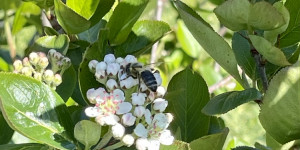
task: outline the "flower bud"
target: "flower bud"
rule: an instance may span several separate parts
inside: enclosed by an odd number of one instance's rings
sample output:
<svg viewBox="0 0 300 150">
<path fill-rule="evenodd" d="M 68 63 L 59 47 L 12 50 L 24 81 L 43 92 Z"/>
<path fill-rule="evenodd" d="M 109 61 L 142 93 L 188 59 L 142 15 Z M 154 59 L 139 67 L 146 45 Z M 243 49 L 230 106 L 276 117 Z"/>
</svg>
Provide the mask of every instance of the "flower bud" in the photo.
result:
<svg viewBox="0 0 300 150">
<path fill-rule="evenodd" d="M 146 94 L 144 93 L 132 93 L 132 104 L 135 105 L 144 105 L 146 98 Z"/>
<path fill-rule="evenodd" d="M 124 59 L 120 57 L 119 56 L 116 60 L 116 63 L 119 63 L 121 65 L 124 61 Z"/>
<path fill-rule="evenodd" d="M 98 79 L 102 79 L 106 77 L 106 68 L 107 66 L 105 62 L 99 62 L 96 66 L 96 70 L 95 77 Z"/>
<path fill-rule="evenodd" d="M 42 81 L 42 73 L 37 72 L 35 73 L 34 74 L 34 78 L 37 80 Z"/>
<path fill-rule="evenodd" d="M 24 67 L 21 69 L 21 73 L 27 76 L 30 76 L 31 78 L 32 74 L 32 69 L 29 67 Z"/>
<path fill-rule="evenodd" d="M 174 138 L 171 134 L 170 130 L 163 130 L 161 133 L 160 137 L 159 138 L 159 142 L 164 145 L 171 145 L 173 143 L 174 139 Z"/>
<path fill-rule="evenodd" d="M 43 79 L 47 84 L 48 84 L 52 82 L 54 78 L 54 74 L 52 70 L 47 70 L 44 72 Z"/>
<path fill-rule="evenodd" d="M 35 52 L 31 52 L 29 55 L 29 60 L 31 64 L 36 65 L 38 62 L 40 58 L 39 57 L 37 53 Z"/>
<path fill-rule="evenodd" d="M 139 118 L 143 116 L 145 113 L 145 107 L 141 106 L 137 106 L 134 111 L 134 115 Z"/>
<path fill-rule="evenodd" d="M 130 126 L 134 125 L 136 119 L 137 118 L 133 116 L 132 113 L 127 113 L 123 115 L 122 118 L 122 123 L 126 126 Z"/>
<path fill-rule="evenodd" d="M 147 147 L 149 147 L 149 141 L 145 138 L 140 138 L 136 140 L 136 146 L 137 150 L 147 150 Z"/>
<path fill-rule="evenodd" d="M 133 145 L 135 139 L 134 138 L 131 134 L 127 134 L 122 138 L 122 142 L 128 147 L 131 147 L 129 146 Z"/>
<path fill-rule="evenodd" d="M 125 57 L 125 61 L 128 63 L 136 63 L 137 62 L 137 58 L 132 55 L 128 55 Z"/>
<path fill-rule="evenodd" d="M 39 66 L 43 69 L 45 69 L 49 64 L 48 58 L 46 57 L 41 57 L 38 63 L 38 67 Z"/>
<path fill-rule="evenodd" d="M 48 56 L 49 58 L 54 57 L 54 56 L 56 52 L 56 50 L 54 49 L 50 49 L 48 52 Z"/>
<path fill-rule="evenodd" d="M 23 60 L 23 66 L 27 67 L 31 67 L 31 65 L 28 59 L 28 57 L 25 57 Z"/>
<path fill-rule="evenodd" d="M 107 54 L 106 56 L 105 54 L 104 61 L 105 63 L 109 64 L 110 63 L 114 63 L 115 61 L 115 56 L 112 54 Z"/>
<path fill-rule="evenodd" d="M 161 98 L 156 98 L 158 99 L 155 99 L 153 103 L 154 103 L 153 108 L 154 110 L 158 110 L 159 112 L 163 112 L 166 108 L 168 104 L 168 100 L 167 102 L 166 100 Z"/>
<path fill-rule="evenodd" d="M 61 60 L 63 57 L 63 55 L 61 53 L 57 52 L 55 52 L 53 56 L 53 58 L 57 61 Z"/>
<path fill-rule="evenodd" d="M 158 97 L 163 97 L 165 95 L 166 91 L 164 87 L 160 86 L 158 87 L 156 92 Z"/>
<path fill-rule="evenodd" d="M 62 82 L 62 78 L 60 74 L 55 74 L 53 82 L 54 85 L 57 86 L 61 84 Z"/>
<path fill-rule="evenodd" d="M 174 117 L 171 113 L 167 113 L 164 115 L 166 115 L 168 123 L 171 123 Z"/>
<path fill-rule="evenodd" d="M 21 71 L 23 67 L 22 62 L 23 61 L 17 60 L 16 61 L 15 60 L 13 64 L 14 68 L 14 71 L 19 72 Z"/>
<path fill-rule="evenodd" d="M 153 100 L 157 97 L 156 96 L 155 92 L 150 91 L 149 95 L 148 96 L 148 100 L 149 98 L 150 102 L 155 101 Z"/>
<path fill-rule="evenodd" d="M 98 62 L 97 60 L 91 60 L 88 65 L 91 72 L 94 73 L 95 73 L 96 69 L 96 64 L 97 66 Z"/>
<path fill-rule="evenodd" d="M 120 68 L 120 65 L 117 63 L 111 63 L 107 65 L 107 74 L 110 76 L 116 76 Z"/>
<path fill-rule="evenodd" d="M 112 127 L 112 131 L 113 137 L 117 139 L 121 139 L 123 136 L 125 132 L 125 130 L 124 126 L 123 126 L 119 123 L 118 123 L 113 126 Z"/>
<path fill-rule="evenodd" d="M 155 73 L 153 74 L 156 80 L 157 84 L 157 86 L 160 86 L 162 83 L 162 79 L 159 73 Z"/>
</svg>

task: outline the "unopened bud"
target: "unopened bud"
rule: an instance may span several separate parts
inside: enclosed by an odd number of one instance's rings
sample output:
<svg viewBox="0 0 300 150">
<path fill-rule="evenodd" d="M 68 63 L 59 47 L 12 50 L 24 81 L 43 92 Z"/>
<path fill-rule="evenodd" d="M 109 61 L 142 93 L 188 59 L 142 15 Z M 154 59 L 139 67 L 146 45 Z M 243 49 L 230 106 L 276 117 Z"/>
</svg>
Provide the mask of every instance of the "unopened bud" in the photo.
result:
<svg viewBox="0 0 300 150">
<path fill-rule="evenodd" d="M 127 55 L 125 58 L 125 61 L 128 63 L 136 63 L 137 62 L 137 58 L 135 56 L 131 55 Z"/>
<path fill-rule="evenodd" d="M 124 59 L 120 57 L 119 56 L 116 60 L 116 63 L 119 63 L 121 65 L 124 61 Z"/>
<path fill-rule="evenodd" d="M 123 125 L 122 127 L 122 125 L 118 123 L 113 126 L 112 127 L 112 133 L 114 138 L 118 139 L 122 138 L 125 132 L 125 129 Z"/>
<path fill-rule="evenodd" d="M 39 61 L 40 58 L 36 52 L 31 52 L 29 55 L 29 60 L 32 65 L 36 65 Z"/>
<path fill-rule="evenodd" d="M 138 81 L 130 76 L 130 77 L 127 78 L 121 81 L 120 82 L 120 86 L 125 89 L 129 89 L 138 84 Z"/>
<path fill-rule="evenodd" d="M 48 58 L 46 57 L 41 57 L 38 63 L 38 66 L 42 68 L 43 69 L 45 69 L 49 64 Z"/>
<path fill-rule="evenodd" d="M 22 62 L 23 61 L 17 60 L 16 61 L 15 60 L 13 64 L 14 68 L 14 71 L 19 72 L 21 71 L 23 67 Z"/>
<path fill-rule="evenodd" d="M 109 79 L 106 83 L 106 85 L 108 88 L 108 89 L 112 90 L 117 88 L 118 86 L 117 82 L 115 82 L 117 81 L 113 79 Z"/>
<path fill-rule="evenodd" d="M 131 147 L 129 146 L 133 145 L 135 139 L 134 138 L 131 134 L 127 134 L 122 138 L 122 142 L 128 147 Z"/>
<path fill-rule="evenodd" d="M 110 76 L 116 76 L 120 68 L 120 65 L 117 63 L 111 63 L 107 65 L 107 74 Z"/>
<path fill-rule="evenodd" d="M 55 52 L 53 56 L 54 59 L 58 61 L 62 59 L 63 57 L 63 55 L 61 53 L 57 52 Z"/>
<path fill-rule="evenodd" d="M 96 60 L 91 60 L 88 65 L 91 72 L 94 73 L 95 73 L 97 64 L 98 64 L 98 61 Z"/>
<path fill-rule="evenodd" d="M 49 57 L 54 57 L 54 56 L 57 51 L 54 49 L 50 49 L 48 52 L 48 57 L 51 58 Z"/>
<path fill-rule="evenodd" d="M 23 60 L 23 66 L 27 67 L 31 67 L 31 65 L 29 61 L 28 57 L 25 57 Z"/>
<path fill-rule="evenodd" d="M 54 85 L 57 86 L 61 84 L 62 82 L 62 78 L 60 74 L 55 74 L 53 82 Z"/>
<path fill-rule="evenodd" d="M 112 54 L 107 54 L 106 56 L 105 54 L 104 61 L 104 62 L 108 63 L 106 64 L 113 63 L 115 62 L 115 56 Z"/>
<path fill-rule="evenodd" d="M 136 146 L 137 150 L 146 150 L 149 144 L 149 141 L 145 138 L 140 138 L 136 140 Z"/>
<path fill-rule="evenodd" d="M 23 67 L 21 71 L 21 73 L 27 76 L 30 76 L 31 78 L 32 74 L 32 69 L 29 67 Z"/>
<path fill-rule="evenodd" d="M 47 84 L 48 84 L 52 82 L 54 78 L 54 74 L 52 70 L 47 70 L 44 72 L 43 79 Z"/>
<path fill-rule="evenodd" d="M 160 86 L 158 87 L 156 92 L 158 97 L 163 97 L 165 95 L 166 91 L 164 87 Z"/>
<path fill-rule="evenodd" d="M 34 78 L 37 80 L 41 81 L 42 79 L 42 73 L 37 72 L 35 73 L 34 74 Z"/>
</svg>

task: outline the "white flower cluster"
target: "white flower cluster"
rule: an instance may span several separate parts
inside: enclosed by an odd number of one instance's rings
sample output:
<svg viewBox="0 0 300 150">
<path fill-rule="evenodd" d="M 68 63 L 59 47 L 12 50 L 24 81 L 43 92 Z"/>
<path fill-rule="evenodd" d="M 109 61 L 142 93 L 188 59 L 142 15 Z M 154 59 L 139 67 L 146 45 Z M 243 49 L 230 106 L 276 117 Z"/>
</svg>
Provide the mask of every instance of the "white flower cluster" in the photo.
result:
<svg viewBox="0 0 300 150">
<path fill-rule="evenodd" d="M 161 86 L 161 78 L 158 72 L 154 75 L 158 86 L 156 93 L 149 90 L 143 81 L 140 81 L 140 88 L 133 88 L 138 86 L 139 81 L 131 76 L 126 74 L 126 65 L 129 63 L 137 63 L 137 59 L 131 55 L 127 55 L 124 59 L 120 57 L 116 59 L 114 55 L 109 54 L 104 57 L 104 61 L 99 62 L 95 60 L 89 61 L 89 68 L 95 75 L 96 80 L 106 86 L 107 91 L 101 87 L 97 89 L 89 89 L 87 92 L 87 97 L 90 102 L 96 106 L 85 108 L 86 115 L 90 117 L 95 117 L 96 122 L 102 125 L 107 125 L 111 126 L 111 130 L 113 137 L 123 142 L 123 144 L 129 147 L 135 143 L 137 150 L 158 150 L 160 145 L 160 144 L 169 145 L 173 144 L 174 138 L 171 134 L 170 130 L 167 129 L 174 116 L 169 113 L 163 113 L 169 103 L 166 100 L 162 98 L 165 93 L 165 89 Z M 130 93 L 131 89 L 136 89 L 138 90 Z M 134 128 L 134 130 L 130 132 L 129 128 Z"/>
<path fill-rule="evenodd" d="M 36 79 L 44 82 L 51 87 L 51 88 L 56 89 L 56 87 L 62 83 L 62 75 L 65 70 L 70 67 L 71 63 L 70 59 L 64 56 L 53 49 L 49 50 L 47 57 L 46 54 L 42 52 L 30 52 L 29 57 L 25 57 L 21 62 L 21 60 L 17 60 L 13 62 L 14 69 L 14 73 L 18 73 L 35 78 Z M 50 59 L 51 69 L 47 69 L 49 65 L 49 61 Z M 56 72 L 60 71 L 60 73 Z"/>
</svg>

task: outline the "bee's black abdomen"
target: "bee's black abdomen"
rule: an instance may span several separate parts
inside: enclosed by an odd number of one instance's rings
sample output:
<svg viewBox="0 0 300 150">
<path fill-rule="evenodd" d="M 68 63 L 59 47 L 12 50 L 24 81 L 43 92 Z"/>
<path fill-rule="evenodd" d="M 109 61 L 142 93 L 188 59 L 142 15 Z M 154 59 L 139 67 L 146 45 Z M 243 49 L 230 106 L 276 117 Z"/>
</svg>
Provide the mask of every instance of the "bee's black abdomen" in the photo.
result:
<svg viewBox="0 0 300 150">
<path fill-rule="evenodd" d="M 156 92 L 157 88 L 157 83 L 156 79 L 151 71 L 147 70 L 146 70 L 142 72 L 141 73 L 141 77 L 143 81 L 146 85 L 152 92 Z"/>
</svg>

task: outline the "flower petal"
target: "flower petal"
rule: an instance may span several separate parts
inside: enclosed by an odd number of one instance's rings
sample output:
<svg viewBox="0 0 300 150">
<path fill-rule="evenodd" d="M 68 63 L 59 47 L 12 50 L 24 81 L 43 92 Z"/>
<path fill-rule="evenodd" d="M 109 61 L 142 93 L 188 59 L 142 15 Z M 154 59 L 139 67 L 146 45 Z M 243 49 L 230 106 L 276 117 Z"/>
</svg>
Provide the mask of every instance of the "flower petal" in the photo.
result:
<svg viewBox="0 0 300 150">
<path fill-rule="evenodd" d="M 134 133 L 138 136 L 143 138 L 147 138 L 148 132 L 148 131 L 145 127 L 145 126 L 140 123 L 139 123 L 134 130 Z"/>
<path fill-rule="evenodd" d="M 102 112 L 100 108 L 98 107 L 89 107 L 85 109 L 85 114 L 89 117 L 96 117 L 102 114 Z"/>
<path fill-rule="evenodd" d="M 116 114 L 121 115 L 119 114 L 124 114 L 128 112 L 132 109 L 132 107 L 131 103 L 127 102 L 123 102 L 118 105 L 119 109 L 116 111 Z"/>
<path fill-rule="evenodd" d="M 136 117 L 131 114 L 133 113 L 127 113 L 123 115 L 122 118 L 122 123 L 127 126 L 131 126 L 134 125 L 136 118 Z"/>
<path fill-rule="evenodd" d="M 173 143 L 174 139 L 174 138 L 171 134 L 170 130 L 165 130 L 161 132 L 161 136 L 159 138 L 160 143 L 164 145 L 171 145 Z"/>
<path fill-rule="evenodd" d="M 145 119 L 148 125 L 149 125 L 153 122 L 152 121 L 151 113 L 149 109 L 146 109 L 145 114 Z"/>
<path fill-rule="evenodd" d="M 148 150 L 159 150 L 160 144 L 160 142 L 159 141 L 154 139 L 149 139 L 151 140 L 147 140 L 149 141 Z"/>
<path fill-rule="evenodd" d="M 119 89 L 115 89 L 112 93 L 112 94 L 114 98 L 114 100 L 120 101 L 121 102 L 125 100 L 125 96 L 123 91 Z"/>
<path fill-rule="evenodd" d="M 149 141 L 145 138 L 139 138 L 138 140 L 137 138 L 136 145 L 137 150 L 146 150 L 149 144 Z"/>
</svg>

